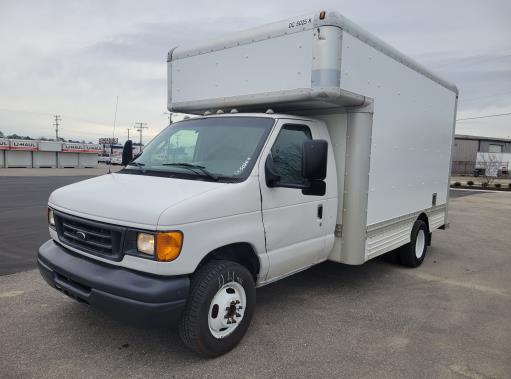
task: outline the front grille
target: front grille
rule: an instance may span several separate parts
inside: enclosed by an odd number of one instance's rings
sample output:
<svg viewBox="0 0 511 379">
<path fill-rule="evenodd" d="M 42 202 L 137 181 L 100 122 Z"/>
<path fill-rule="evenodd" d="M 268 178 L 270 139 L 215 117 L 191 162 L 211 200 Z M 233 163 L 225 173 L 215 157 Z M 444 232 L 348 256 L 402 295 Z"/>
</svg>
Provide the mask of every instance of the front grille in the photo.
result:
<svg viewBox="0 0 511 379">
<path fill-rule="evenodd" d="M 85 219 L 69 215 L 59 212 L 55 212 L 55 218 L 57 233 L 60 241 L 81 251 L 109 259 L 118 260 L 122 259 L 122 244 L 124 232 L 124 228 L 108 224 Z"/>
</svg>

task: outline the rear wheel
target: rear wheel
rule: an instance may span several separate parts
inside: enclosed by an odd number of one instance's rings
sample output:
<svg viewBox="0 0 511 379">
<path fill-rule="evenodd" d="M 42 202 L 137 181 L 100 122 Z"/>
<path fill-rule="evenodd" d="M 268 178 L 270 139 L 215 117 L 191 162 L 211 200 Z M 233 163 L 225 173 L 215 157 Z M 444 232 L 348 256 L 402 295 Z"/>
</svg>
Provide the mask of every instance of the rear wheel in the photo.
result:
<svg viewBox="0 0 511 379">
<path fill-rule="evenodd" d="M 399 249 L 399 258 L 402 265 L 409 267 L 417 267 L 422 264 L 423 261 L 427 252 L 428 240 L 429 235 L 427 226 L 425 222 L 421 220 L 416 220 L 412 228 L 410 242 Z"/>
<path fill-rule="evenodd" d="M 179 332 L 182 340 L 187 346 L 201 356 L 214 357 L 226 353 L 237 345 L 244 335 L 250 324 L 253 315 L 255 304 L 255 284 L 251 273 L 244 267 L 234 262 L 213 260 L 198 270 L 193 277 L 190 295 L 182 317 L 179 324 Z"/>
</svg>

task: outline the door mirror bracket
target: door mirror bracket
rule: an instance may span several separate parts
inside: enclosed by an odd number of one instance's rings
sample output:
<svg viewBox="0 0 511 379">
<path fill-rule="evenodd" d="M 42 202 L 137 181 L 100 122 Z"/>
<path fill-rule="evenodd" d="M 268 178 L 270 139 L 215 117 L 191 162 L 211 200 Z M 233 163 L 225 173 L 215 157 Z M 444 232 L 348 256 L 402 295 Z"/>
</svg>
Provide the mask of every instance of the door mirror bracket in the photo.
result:
<svg viewBox="0 0 511 379">
<path fill-rule="evenodd" d="M 279 183 L 281 177 L 277 173 L 274 167 L 273 161 L 271 155 L 268 155 L 268 156 L 265 163 L 265 171 L 266 183 L 268 187 L 276 187 L 280 184 Z"/>
</svg>

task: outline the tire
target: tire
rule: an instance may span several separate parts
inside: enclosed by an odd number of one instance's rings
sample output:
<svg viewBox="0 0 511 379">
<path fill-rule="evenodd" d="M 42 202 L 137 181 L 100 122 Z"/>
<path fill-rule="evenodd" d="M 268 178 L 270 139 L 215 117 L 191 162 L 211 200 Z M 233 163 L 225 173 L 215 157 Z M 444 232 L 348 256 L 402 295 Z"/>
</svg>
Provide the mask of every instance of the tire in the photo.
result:
<svg viewBox="0 0 511 379">
<path fill-rule="evenodd" d="M 188 300 L 179 323 L 179 335 L 186 346 L 199 355 L 205 357 L 214 357 L 224 354 L 232 349 L 239 343 L 249 326 L 254 313 L 255 303 L 255 284 L 251 273 L 244 267 L 234 262 L 219 260 L 213 260 L 198 270 L 192 278 L 191 288 Z"/>
<path fill-rule="evenodd" d="M 421 220 L 416 220 L 411 231 L 411 242 L 403 246 L 398 250 L 400 263 L 405 266 L 414 268 L 421 265 L 426 255 L 430 237 L 429 234 L 428 228 L 425 222 Z"/>
</svg>

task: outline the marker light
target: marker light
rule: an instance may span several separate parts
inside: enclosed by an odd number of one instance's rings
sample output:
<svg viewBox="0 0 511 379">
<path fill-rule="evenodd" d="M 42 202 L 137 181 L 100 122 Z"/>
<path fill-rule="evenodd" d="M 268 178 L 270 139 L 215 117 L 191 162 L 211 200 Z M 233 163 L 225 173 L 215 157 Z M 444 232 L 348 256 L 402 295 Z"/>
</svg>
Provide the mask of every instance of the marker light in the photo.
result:
<svg viewBox="0 0 511 379">
<path fill-rule="evenodd" d="M 145 233 L 138 233 L 137 238 L 137 250 L 142 253 L 155 256 L 154 255 L 154 250 L 155 240 L 154 235 Z"/>
<path fill-rule="evenodd" d="M 321 11 L 319 17 L 320 20 L 323 20 L 325 18 L 326 14 L 326 13 L 325 11 Z"/>
<path fill-rule="evenodd" d="M 183 234 L 178 231 L 172 231 L 174 232 L 157 233 L 156 238 L 156 260 L 161 261 L 171 261 L 177 258 L 181 251 L 183 240 Z"/>
<path fill-rule="evenodd" d="M 48 222 L 50 226 L 55 227 L 54 211 L 52 209 L 48 208 Z"/>
</svg>

